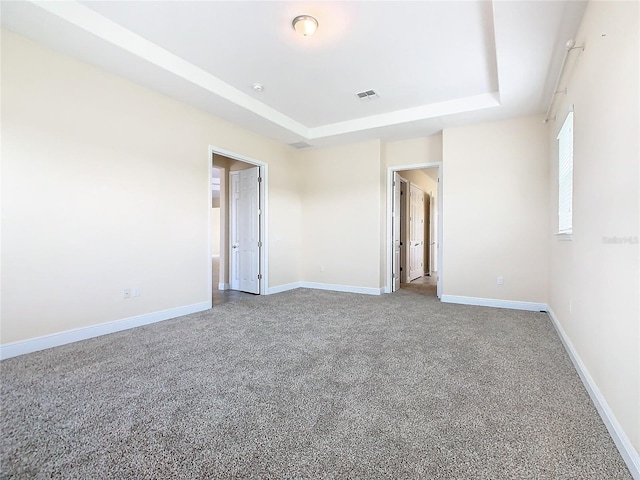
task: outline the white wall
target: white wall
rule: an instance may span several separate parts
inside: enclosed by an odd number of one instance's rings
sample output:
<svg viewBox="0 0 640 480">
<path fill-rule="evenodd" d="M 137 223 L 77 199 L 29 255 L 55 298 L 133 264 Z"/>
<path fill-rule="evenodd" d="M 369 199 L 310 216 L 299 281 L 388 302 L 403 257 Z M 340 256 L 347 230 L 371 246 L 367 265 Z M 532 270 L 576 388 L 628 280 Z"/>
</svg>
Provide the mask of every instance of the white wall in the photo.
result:
<svg viewBox="0 0 640 480">
<path fill-rule="evenodd" d="M 293 150 L 88 65 L 69 58 L 5 30 L 2 34 L 2 344 L 148 313 L 209 302 L 211 297 L 207 282 L 210 263 L 208 233 L 211 202 L 209 195 L 209 144 L 269 163 L 270 285 L 299 281 L 299 237 L 293 235 L 284 242 L 281 236 L 300 230 L 299 202 L 288 186 Z M 141 288 L 141 297 L 123 300 L 123 288 Z"/>
<path fill-rule="evenodd" d="M 551 186 L 549 207 L 550 231 L 557 232 L 557 134 L 568 112 L 574 104 L 574 156 L 573 239 L 567 242 L 549 234 L 546 241 L 550 248 L 550 285 L 549 304 L 584 364 L 636 450 L 640 452 L 640 322 L 639 295 L 640 289 L 639 250 L 639 119 L 639 14 L 639 2 L 589 2 L 576 41 L 577 45 L 585 45 L 584 52 L 574 51 L 567 77 L 560 88 L 567 86 L 567 95 L 560 95 L 554 110 L 558 119 L 549 123 L 550 166 Z M 621 238 L 624 243 L 607 243 L 615 237 Z"/>
<path fill-rule="evenodd" d="M 548 147 L 546 139 L 547 131 L 540 116 L 534 116 L 465 127 L 444 129 L 443 137 L 443 295 L 541 303 L 547 303 L 548 227 Z M 504 277 L 504 285 L 497 285 L 497 276 Z"/>
</svg>

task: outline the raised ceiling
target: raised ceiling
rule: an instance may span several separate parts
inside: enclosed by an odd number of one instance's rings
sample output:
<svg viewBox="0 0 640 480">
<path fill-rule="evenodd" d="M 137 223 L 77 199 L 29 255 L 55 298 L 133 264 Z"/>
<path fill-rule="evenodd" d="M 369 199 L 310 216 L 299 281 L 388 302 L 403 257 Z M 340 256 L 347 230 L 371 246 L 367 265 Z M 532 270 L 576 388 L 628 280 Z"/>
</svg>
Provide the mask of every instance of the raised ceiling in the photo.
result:
<svg viewBox="0 0 640 480">
<path fill-rule="evenodd" d="M 2 26 L 91 64 L 124 77 L 244 127 L 286 143 L 304 142 L 315 146 L 373 138 L 389 140 L 434 134 L 448 126 L 545 112 L 549 103 L 567 40 L 575 36 L 586 2 L 563 1 L 371 1 L 355 2 L 137 1 L 43 2 L 17 1 L 2 3 Z M 315 35 L 303 38 L 292 29 L 291 20 L 299 14 L 313 15 L 320 23 Z M 362 101 L 355 94 L 372 88 L 380 98 Z M 251 88 L 256 82 L 264 86 L 261 93 Z"/>
</svg>

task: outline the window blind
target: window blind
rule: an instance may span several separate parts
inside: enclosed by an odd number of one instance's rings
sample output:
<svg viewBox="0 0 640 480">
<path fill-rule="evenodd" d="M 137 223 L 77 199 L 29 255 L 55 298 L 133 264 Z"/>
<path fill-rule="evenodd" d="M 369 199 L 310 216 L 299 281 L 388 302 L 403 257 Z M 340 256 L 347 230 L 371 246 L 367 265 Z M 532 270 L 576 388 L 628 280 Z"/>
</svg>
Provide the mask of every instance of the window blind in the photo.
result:
<svg viewBox="0 0 640 480">
<path fill-rule="evenodd" d="M 558 147 L 559 157 L 559 173 L 558 180 L 559 184 L 558 207 L 558 233 L 572 233 L 572 213 L 573 181 L 573 112 L 569 112 L 561 129 L 557 137 L 559 143 Z"/>
</svg>

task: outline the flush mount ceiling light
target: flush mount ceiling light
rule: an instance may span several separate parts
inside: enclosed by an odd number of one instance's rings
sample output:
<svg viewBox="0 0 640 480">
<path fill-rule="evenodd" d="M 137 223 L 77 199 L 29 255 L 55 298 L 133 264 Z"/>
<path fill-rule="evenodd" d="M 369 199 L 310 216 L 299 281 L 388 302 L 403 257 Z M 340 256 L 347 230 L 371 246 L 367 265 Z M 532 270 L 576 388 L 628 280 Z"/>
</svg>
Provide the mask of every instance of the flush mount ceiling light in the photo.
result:
<svg viewBox="0 0 640 480">
<path fill-rule="evenodd" d="M 309 15 L 301 15 L 294 18 L 292 22 L 292 25 L 296 32 L 304 36 L 309 36 L 313 35 L 318 27 L 318 21 L 313 17 Z"/>
</svg>

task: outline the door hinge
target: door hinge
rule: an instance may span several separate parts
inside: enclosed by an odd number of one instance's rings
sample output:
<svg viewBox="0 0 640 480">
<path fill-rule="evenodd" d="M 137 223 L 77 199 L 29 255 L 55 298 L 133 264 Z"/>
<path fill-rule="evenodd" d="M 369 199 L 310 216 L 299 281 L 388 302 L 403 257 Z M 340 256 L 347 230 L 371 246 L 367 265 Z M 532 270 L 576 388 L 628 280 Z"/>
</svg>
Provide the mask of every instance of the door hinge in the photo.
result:
<svg viewBox="0 0 640 480">
<path fill-rule="evenodd" d="M 258 177 L 258 183 L 261 183 L 262 181 L 262 177 Z"/>
<path fill-rule="evenodd" d="M 258 243 L 258 247 L 262 247 L 262 243 L 260 240 Z"/>
<path fill-rule="evenodd" d="M 259 280 L 262 279 L 262 274 L 258 274 L 258 278 Z"/>
<path fill-rule="evenodd" d="M 396 276 L 394 272 L 392 275 L 392 279 L 393 277 L 395 280 Z"/>
</svg>

